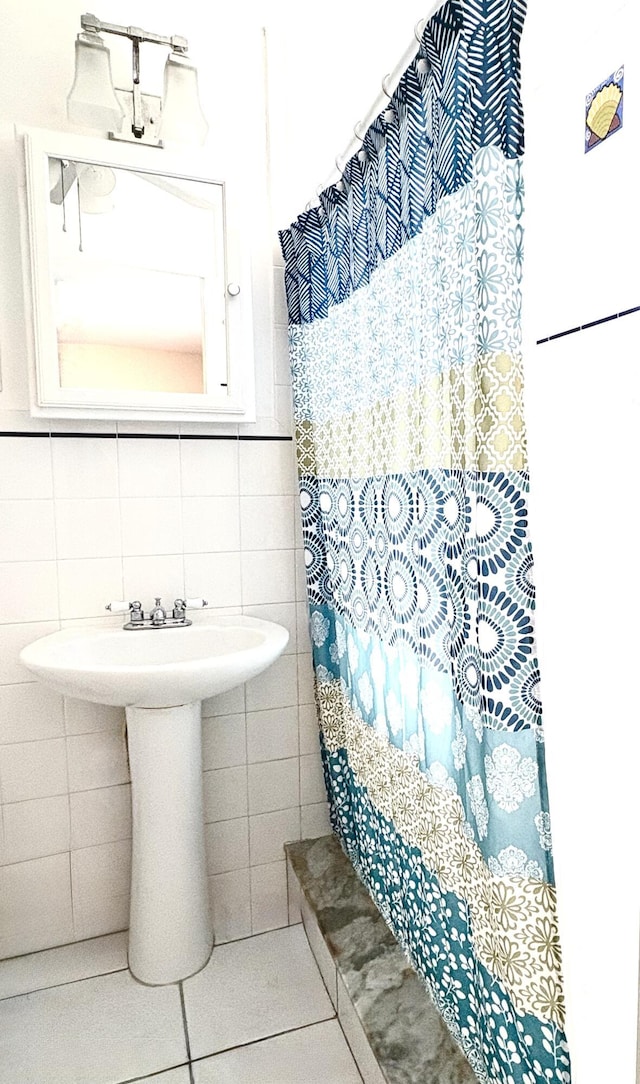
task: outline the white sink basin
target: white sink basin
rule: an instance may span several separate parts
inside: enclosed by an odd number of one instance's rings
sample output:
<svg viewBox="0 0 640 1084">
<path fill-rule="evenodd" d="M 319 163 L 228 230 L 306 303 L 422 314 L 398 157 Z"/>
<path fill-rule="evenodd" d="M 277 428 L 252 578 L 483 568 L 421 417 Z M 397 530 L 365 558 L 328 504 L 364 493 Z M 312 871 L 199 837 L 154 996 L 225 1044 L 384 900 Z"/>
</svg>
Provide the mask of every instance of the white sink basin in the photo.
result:
<svg viewBox="0 0 640 1084">
<path fill-rule="evenodd" d="M 120 628 L 70 628 L 42 638 L 24 648 L 20 655 L 22 663 L 44 682 L 66 696 L 122 707 L 166 708 L 194 702 L 214 696 L 242 683 L 264 670 L 281 654 L 288 640 L 287 630 L 277 624 L 243 616 L 217 618 L 215 624 L 202 624 L 174 629 L 124 630 Z"/>
<path fill-rule="evenodd" d="M 162 629 L 72 628 L 41 638 L 23 649 L 20 657 L 25 666 L 62 695 L 125 708 L 132 797 L 133 837 L 129 941 L 129 963 L 132 973 L 143 982 L 152 985 L 177 982 L 197 972 L 207 963 L 215 940 L 210 914 L 204 829 L 201 724 L 201 701 L 241 684 L 265 669 L 281 654 L 288 640 L 288 631 L 277 624 L 243 616 L 217 618 L 214 623 Z"/>
</svg>

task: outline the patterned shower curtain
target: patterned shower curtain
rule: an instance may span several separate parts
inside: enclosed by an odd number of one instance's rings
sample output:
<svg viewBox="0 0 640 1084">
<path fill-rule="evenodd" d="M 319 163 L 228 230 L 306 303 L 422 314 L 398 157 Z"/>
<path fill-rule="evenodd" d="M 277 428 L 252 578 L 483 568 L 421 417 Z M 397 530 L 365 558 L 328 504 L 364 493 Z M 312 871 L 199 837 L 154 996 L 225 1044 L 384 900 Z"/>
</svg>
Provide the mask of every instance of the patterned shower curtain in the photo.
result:
<svg viewBox="0 0 640 1084">
<path fill-rule="evenodd" d="M 534 592 L 527 515 L 528 480 L 523 412 L 520 306 L 523 246 L 522 124 L 519 52 L 525 0 L 449 0 L 425 27 L 418 56 L 406 70 L 388 108 L 368 130 L 361 152 L 348 162 L 343 179 L 281 235 L 285 263 L 304 543 L 322 753 L 333 829 L 482 1083 L 516 1084 L 569 1083 L 538 673 L 533 631 Z"/>
</svg>

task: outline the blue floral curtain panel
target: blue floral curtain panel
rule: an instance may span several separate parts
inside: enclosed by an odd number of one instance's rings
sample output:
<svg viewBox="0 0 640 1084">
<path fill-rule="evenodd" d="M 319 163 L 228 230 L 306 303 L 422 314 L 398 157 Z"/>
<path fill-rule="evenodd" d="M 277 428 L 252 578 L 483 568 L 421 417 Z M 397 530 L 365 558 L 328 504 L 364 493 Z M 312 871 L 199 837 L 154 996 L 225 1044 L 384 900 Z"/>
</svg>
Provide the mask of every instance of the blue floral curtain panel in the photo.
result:
<svg viewBox="0 0 640 1084">
<path fill-rule="evenodd" d="M 333 827 L 356 869 L 432 996 L 480 1082 L 511 1084 L 569 1083 L 537 662 L 533 630 L 534 593 L 527 516 L 528 481 L 523 413 L 521 326 L 523 121 L 519 93 L 519 46 L 525 0 L 449 0 L 425 27 L 419 52 L 401 80 L 388 109 L 369 129 L 361 152 L 348 162 L 342 181 L 280 236 L 285 260 L 301 503 L 321 743 Z"/>
</svg>

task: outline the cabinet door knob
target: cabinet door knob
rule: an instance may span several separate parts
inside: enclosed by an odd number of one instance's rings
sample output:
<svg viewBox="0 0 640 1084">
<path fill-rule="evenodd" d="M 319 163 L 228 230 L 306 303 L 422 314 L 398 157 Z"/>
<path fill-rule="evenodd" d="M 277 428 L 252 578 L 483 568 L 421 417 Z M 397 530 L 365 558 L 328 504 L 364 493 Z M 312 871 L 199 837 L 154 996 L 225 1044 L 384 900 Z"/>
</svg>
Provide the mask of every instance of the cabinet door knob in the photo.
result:
<svg viewBox="0 0 640 1084">
<path fill-rule="evenodd" d="M 236 282 L 230 282 L 227 286 L 227 291 L 230 296 L 234 297 L 239 295 L 241 291 L 240 285 Z"/>
</svg>

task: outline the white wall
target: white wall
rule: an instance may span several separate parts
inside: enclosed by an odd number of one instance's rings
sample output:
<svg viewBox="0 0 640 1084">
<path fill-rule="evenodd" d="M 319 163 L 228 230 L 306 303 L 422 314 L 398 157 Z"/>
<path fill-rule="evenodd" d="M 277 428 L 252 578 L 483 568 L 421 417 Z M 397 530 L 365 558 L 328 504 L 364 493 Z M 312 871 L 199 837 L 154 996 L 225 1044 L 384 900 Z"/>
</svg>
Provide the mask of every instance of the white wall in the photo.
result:
<svg viewBox="0 0 640 1084">
<path fill-rule="evenodd" d="M 526 397 L 532 491 L 530 505 L 537 587 L 537 626 L 547 741 L 548 770 L 570 1043 L 576 1084 L 629 1083 L 634 1079 L 637 1013 L 639 892 L 637 771 L 639 745 L 634 683 L 638 640 L 637 449 L 640 313 L 537 346 L 535 340 L 640 304 L 640 281 L 637 270 L 640 223 L 637 200 L 637 164 L 640 135 L 640 72 L 635 45 L 640 27 L 636 4 L 611 2 L 606 8 L 586 0 L 531 0 L 525 31 L 523 58 L 526 123 Z M 584 155 L 584 100 L 587 92 L 625 64 L 624 128 Z"/>
<path fill-rule="evenodd" d="M 312 702 L 311 673 L 292 443 L 288 441 L 188 439 L 221 432 L 201 425 L 89 422 L 33 421 L 28 414 L 27 347 L 18 216 L 19 153 L 13 137 L 13 123 L 66 130 L 65 98 L 73 76 L 73 46 L 84 4 L 67 0 L 56 5 L 14 0 L 4 7 L 0 62 L 0 362 L 0 432 L 37 432 L 40 436 L 0 438 L 0 958 L 126 928 L 130 855 L 129 788 L 121 712 L 61 698 L 34 681 L 16 660 L 21 645 L 66 623 L 105 621 L 104 602 L 114 598 L 205 595 L 215 611 L 249 613 L 283 622 L 291 632 L 287 652 L 263 677 L 205 706 L 204 745 L 207 834 L 217 941 L 221 942 L 288 923 L 283 841 L 328 830 Z M 290 436 L 291 415 L 282 270 L 275 266 L 268 196 L 262 36 L 256 10 L 220 19 L 197 4 L 130 2 L 97 12 L 104 18 L 189 37 L 200 71 L 203 106 L 211 122 L 209 148 L 214 165 L 219 157 L 244 174 L 250 196 L 247 205 L 254 261 L 258 423 L 224 430 L 232 437 Z M 154 50 L 142 48 L 145 89 L 158 90 L 163 54 L 153 83 Z M 114 61 L 116 84 L 128 78 L 125 46 L 121 63 Z"/>
</svg>

